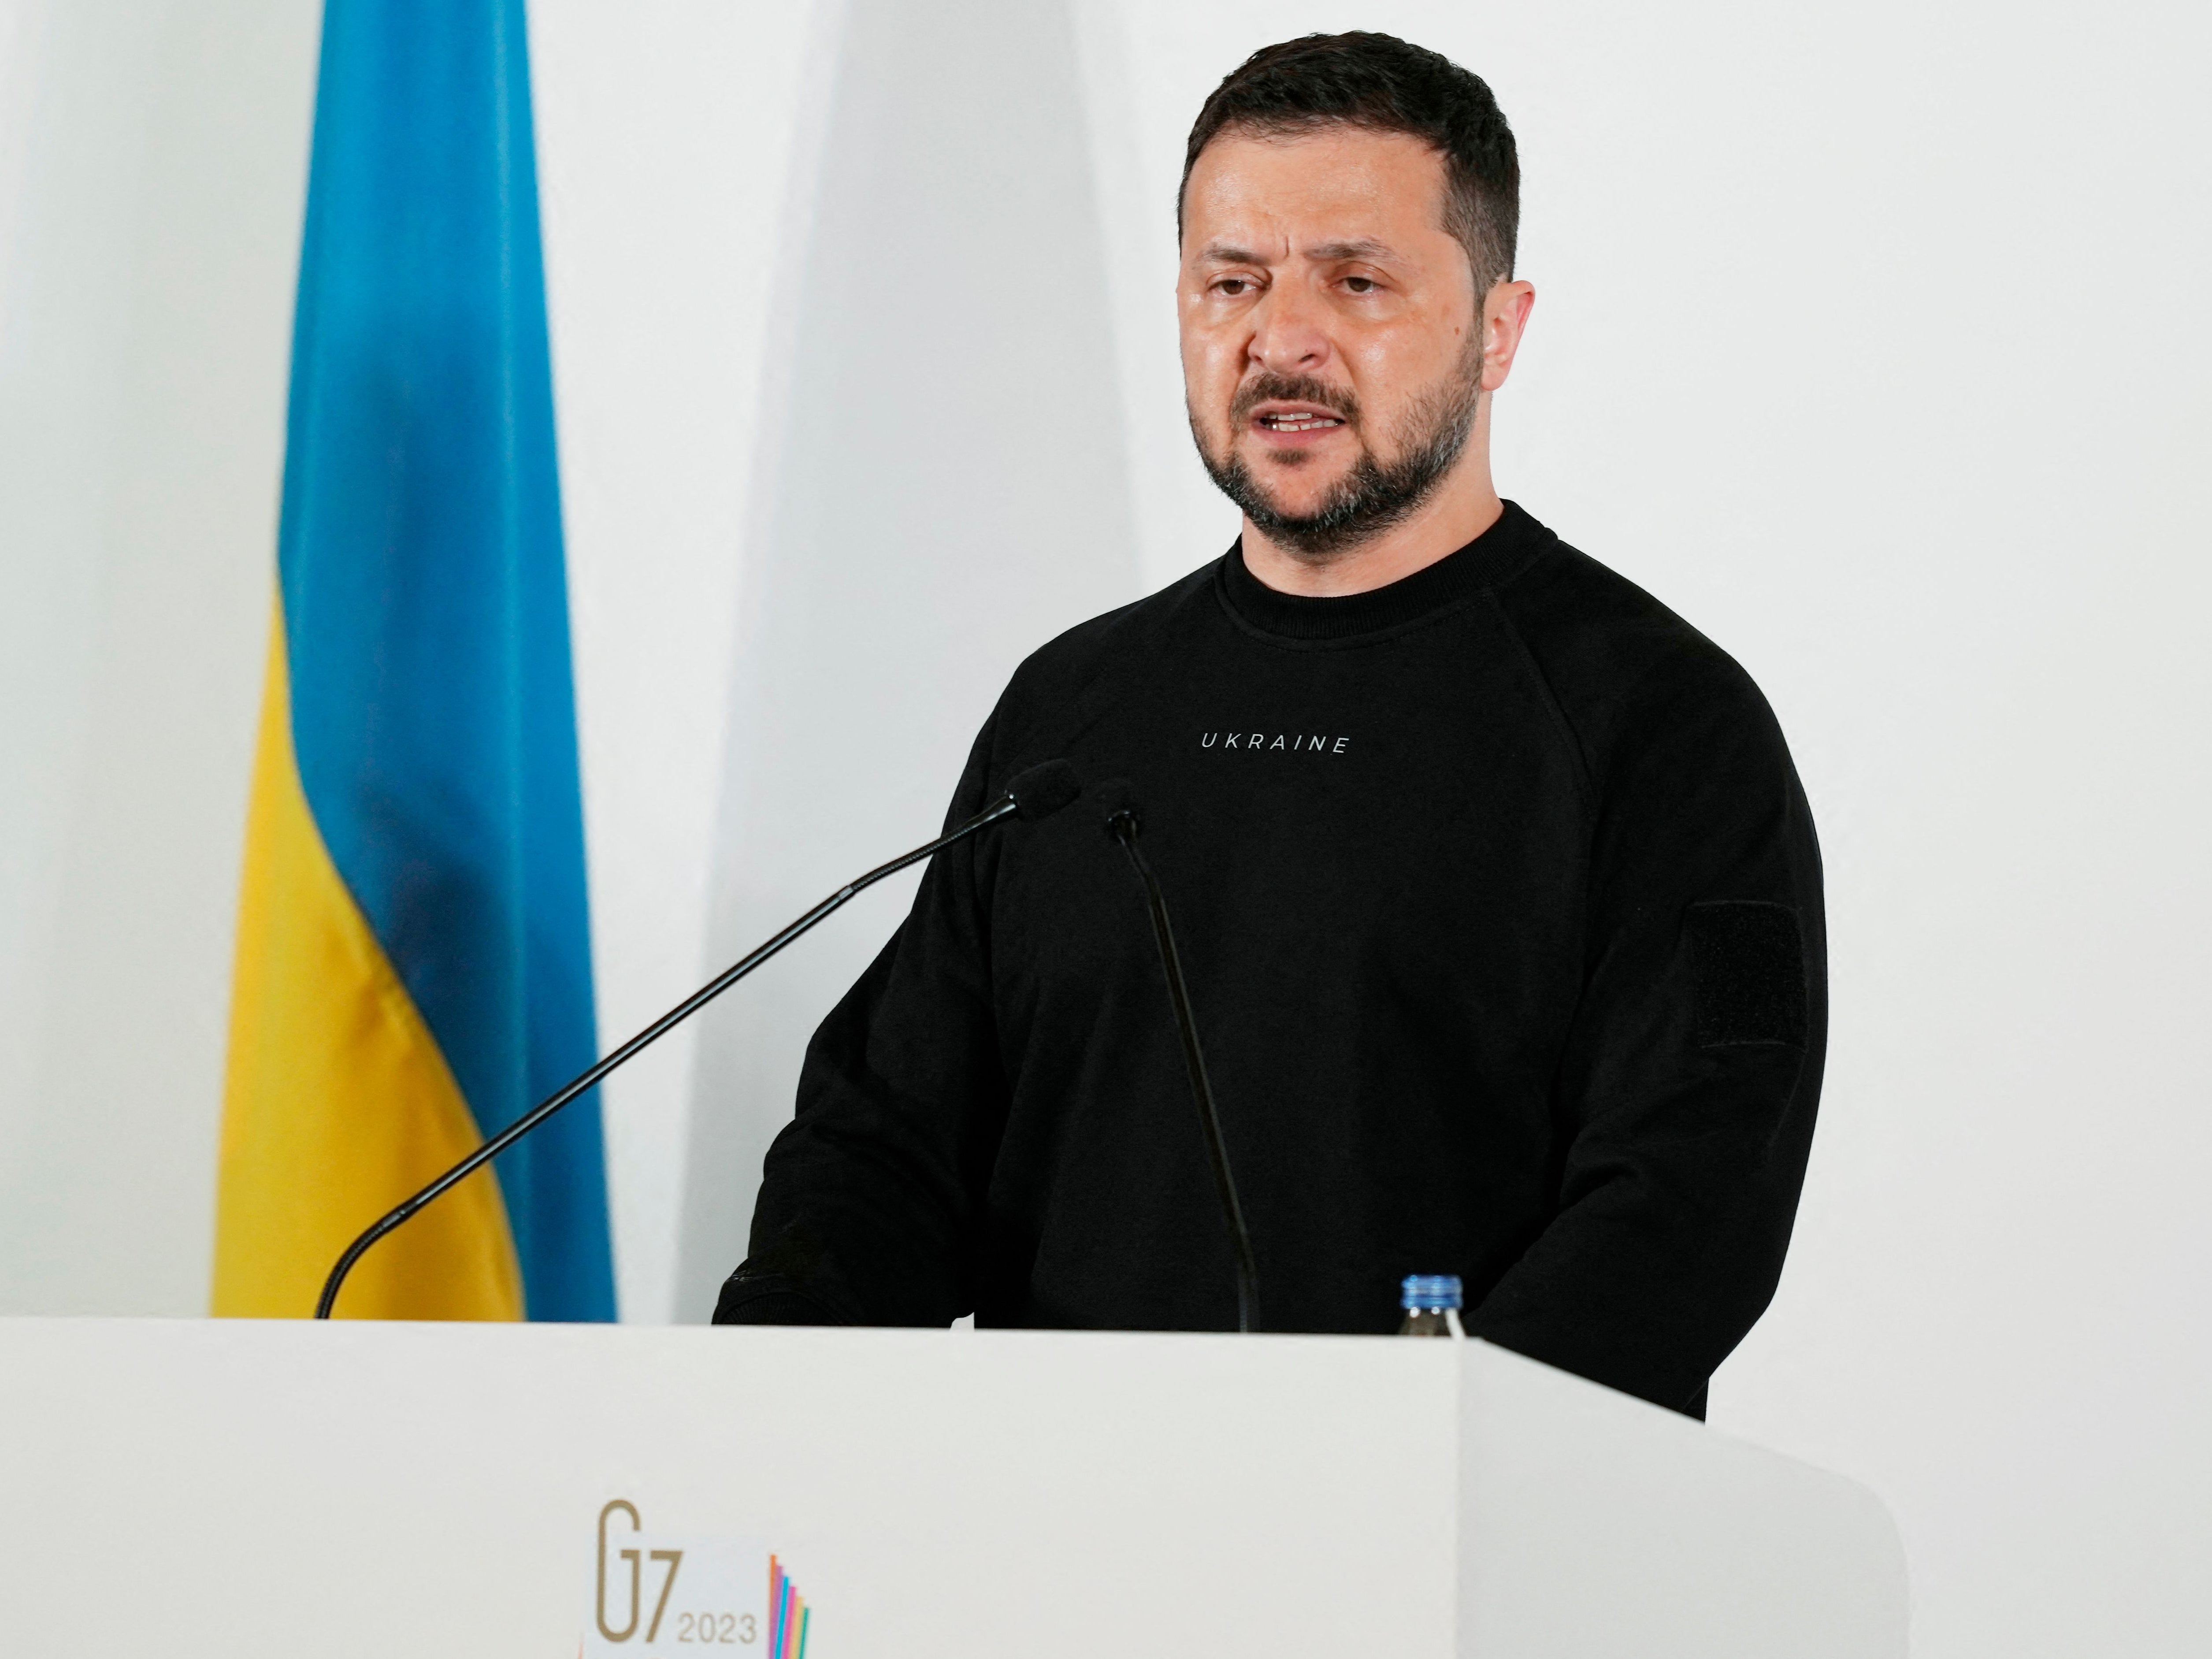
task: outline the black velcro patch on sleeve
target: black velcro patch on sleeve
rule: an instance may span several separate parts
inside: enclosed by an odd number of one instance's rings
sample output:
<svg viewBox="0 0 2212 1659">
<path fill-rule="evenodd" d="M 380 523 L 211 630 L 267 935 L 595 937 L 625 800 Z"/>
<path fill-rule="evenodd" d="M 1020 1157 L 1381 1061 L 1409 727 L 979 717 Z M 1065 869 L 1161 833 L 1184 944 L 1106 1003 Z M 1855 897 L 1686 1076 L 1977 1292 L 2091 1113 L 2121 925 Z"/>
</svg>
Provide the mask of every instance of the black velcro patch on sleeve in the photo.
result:
<svg viewBox="0 0 2212 1659">
<path fill-rule="evenodd" d="M 1692 1041 L 1699 1048 L 1759 1043 L 1803 1046 L 1807 1026 L 1807 985 L 1799 920 L 1794 908 L 1769 902 L 1730 900 L 1695 902 L 1686 908 L 1684 923 L 1692 957 L 1695 989 Z"/>
</svg>

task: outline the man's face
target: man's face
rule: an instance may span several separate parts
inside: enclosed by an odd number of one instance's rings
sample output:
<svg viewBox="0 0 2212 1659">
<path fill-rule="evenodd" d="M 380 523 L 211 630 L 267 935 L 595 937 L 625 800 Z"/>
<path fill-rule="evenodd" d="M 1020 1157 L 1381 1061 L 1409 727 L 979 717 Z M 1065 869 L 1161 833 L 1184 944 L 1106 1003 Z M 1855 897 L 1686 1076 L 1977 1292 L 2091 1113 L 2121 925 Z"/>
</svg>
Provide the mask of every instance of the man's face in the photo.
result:
<svg viewBox="0 0 2212 1659">
<path fill-rule="evenodd" d="M 1291 550 L 1322 557 L 1365 540 L 1409 514 L 1458 460 L 1474 421 L 1481 380 L 1478 297 L 1466 250 L 1443 227 L 1444 161 L 1434 149 L 1408 135 L 1336 125 L 1286 138 L 1224 132 L 1203 150 L 1187 183 L 1179 301 L 1186 392 L 1194 436 L 1211 473 L 1257 526 Z"/>
</svg>

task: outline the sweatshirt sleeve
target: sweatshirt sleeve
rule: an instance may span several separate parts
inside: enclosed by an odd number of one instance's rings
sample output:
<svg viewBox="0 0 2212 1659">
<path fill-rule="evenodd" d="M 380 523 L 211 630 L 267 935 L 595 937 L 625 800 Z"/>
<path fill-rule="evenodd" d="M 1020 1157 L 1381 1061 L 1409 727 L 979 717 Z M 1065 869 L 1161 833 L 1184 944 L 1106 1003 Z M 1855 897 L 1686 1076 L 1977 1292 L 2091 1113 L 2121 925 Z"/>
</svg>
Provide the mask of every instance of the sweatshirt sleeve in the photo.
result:
<svg viewBox="0 0 2212 1659">
<path fill-rule="evenodd" d="M 1773 715 L 1741 669 L 1700 640 L 1642 677 L 1605 749 L 1593 755 L 1593 816 L 1583 992 L 1554 1085 L 1553 1110 L 1564 1142 L 1554 1218 L 1468 1316 L 1470 1334 L 1664 1406 L 1703 1415 L 1706 1380 L 1765 1310 L 1778 1279 L 1808 1152 L 1826 1044 L 1826 959 L 1820 861 L 1807 804 Z"/>
<path fill-rule="evenodd" d="M 994 1033 L 982 921 L 988 838 L 974 837 L 933 858 L 902 926 L 815 1034 L 804 1057 L 795 1116 L 770 1146 L 751 1225 L 747 1258 L 722 1287 L 714 1323 L 946 1325 L 971 1310 L 970 1276 L 978 1204 L 1008 1095 Z M 948 828 L 984 810 L 991 735 L 988 725 L 977 740 L 946 821 Z"/>
</svg>

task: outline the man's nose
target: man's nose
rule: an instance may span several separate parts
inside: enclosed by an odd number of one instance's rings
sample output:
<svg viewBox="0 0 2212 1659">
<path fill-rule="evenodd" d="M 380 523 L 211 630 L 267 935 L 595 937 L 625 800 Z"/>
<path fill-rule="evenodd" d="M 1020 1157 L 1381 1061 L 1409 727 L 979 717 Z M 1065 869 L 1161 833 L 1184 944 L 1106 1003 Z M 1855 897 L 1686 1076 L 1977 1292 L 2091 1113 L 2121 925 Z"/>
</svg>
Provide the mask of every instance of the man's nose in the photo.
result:
<svg viewBox="0 0 2212 1659">
<path fill-rule="evenodd" d="M 1319 301 L 1295 283 L 1280 283 L 1262 299 L 1253 317 L 1253 335 L 1247 351 L 1250 362 L 1266 371 L 1284 375 L 1315 374 L 1324 369 L 1331 357 L 1332 349 Z"/>
</svg>

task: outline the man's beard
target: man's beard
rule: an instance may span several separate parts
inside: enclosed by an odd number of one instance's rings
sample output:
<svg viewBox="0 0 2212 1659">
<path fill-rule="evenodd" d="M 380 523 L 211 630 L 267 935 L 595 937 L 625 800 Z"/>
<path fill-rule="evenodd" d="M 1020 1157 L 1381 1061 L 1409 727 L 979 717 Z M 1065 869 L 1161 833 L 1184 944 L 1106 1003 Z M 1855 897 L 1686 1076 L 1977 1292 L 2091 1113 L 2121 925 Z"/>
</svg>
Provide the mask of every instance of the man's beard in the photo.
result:
<svg viewBox="0 0 2212 1659">
<path fill-rule="evenodd" d="M 1230 412 L 1230 441 L 1221 459 L 1210 453 L 1193 415 L 1192 429 L 1202 461 L 1215 484 L 1241 509 L 1253 526 L 1287 550 L 1307 558 L 1322 559 L 1367 543 L 1403 521 L 1422 504 L 1457 462 L 1471 434 L 1480 403 L 1480 352 L 1470 348 L 1449 381 L 1414 398 L 1400 426 L 1399 459 L 1385 467 L 1363 437 L 1356 462 L 1310 514 L 1287 514 L 1271 500 L 1237 451 L 1237 436 L 1257 404 L 1271 400 L 1311 404 L 1339 414 L 1355 434 L 1359 434 L 1359 407 L 1349 392 L 1312 378 L 1261 374 L 1240 387 Z"/>
</svg>

